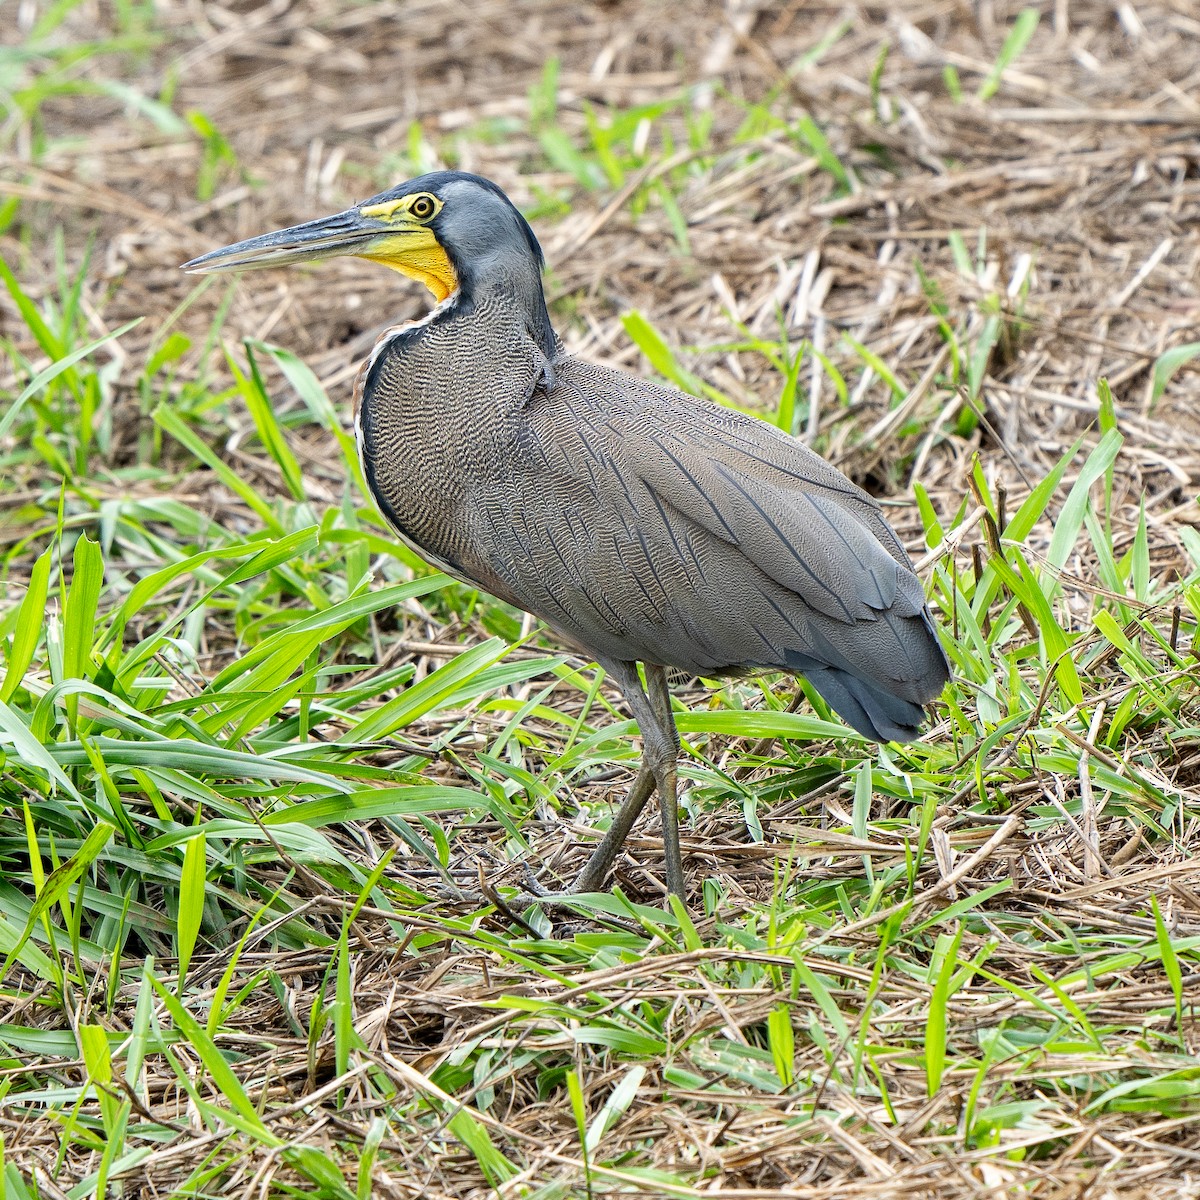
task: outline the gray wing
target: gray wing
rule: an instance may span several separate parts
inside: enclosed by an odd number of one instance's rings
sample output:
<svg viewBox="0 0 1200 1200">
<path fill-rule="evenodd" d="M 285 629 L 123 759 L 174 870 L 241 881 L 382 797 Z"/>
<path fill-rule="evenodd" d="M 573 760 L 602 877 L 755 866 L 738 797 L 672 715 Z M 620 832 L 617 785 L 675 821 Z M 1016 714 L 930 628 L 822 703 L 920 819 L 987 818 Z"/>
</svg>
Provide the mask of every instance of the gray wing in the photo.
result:
<svg viewBox="0 0 1200 1200">
<path fill-rule="evenodd" d="M 516 426 L 505 476 L 480 497 L 473 513 L 501 590 L 598 657 L 656 662 L 708 676 L 760 666 L 801 672 L 852 727 L 875 740 L 909 740 L 917 735 L 925 704 L 940 692 L 949 672 L 918 578 L 875 502 L 821 458 L 764 422 L 590 364 L 562 360 L 552 392 L 534 394 Z"/>
</svg>

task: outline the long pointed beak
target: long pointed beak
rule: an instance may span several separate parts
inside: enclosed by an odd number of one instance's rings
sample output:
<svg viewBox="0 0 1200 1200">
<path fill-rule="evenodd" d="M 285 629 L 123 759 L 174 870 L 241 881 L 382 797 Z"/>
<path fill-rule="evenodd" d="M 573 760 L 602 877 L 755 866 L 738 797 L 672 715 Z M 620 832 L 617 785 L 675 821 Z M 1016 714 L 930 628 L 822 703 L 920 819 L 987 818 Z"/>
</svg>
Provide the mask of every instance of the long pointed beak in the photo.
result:
<svg viewBox="0 0 1200 1200">
<path fill-rule="evenodd" d="M 394 227 L 364 216 L 358 208 L 248 239 L 200 256 L 182 265 L 182 269 L 190 273 L 209 273 L 283 266 L 341 255 L 361 253 L 379 235 L 401 232 Z"/>
</svg>

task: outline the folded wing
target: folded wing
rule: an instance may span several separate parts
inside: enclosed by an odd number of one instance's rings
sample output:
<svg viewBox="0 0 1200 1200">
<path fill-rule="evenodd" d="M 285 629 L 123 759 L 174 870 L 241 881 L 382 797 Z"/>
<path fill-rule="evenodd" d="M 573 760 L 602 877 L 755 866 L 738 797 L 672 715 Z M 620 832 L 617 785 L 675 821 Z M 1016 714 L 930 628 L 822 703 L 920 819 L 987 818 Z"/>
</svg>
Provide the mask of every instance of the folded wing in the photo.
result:
<svg viewBox="0 0 1200 1200">
<path fill-rule="evenodd" d="M 481 499 L 475 513 L 497 554 L 489 565 L 511 595 L 582 647 L 602 657 L 656 662 L 710 675 L 759 667 L 801 671 L 848 724 L 875 740 L 910 740 L 919 732 L 923 705 L 938 694 L 950 674 L 917 577 L 876 503 L 818 455 L 761 421 L 588 364 L 564 360 L 552 393 L 531 397 L 514 436 L 509 473 L 526 475 L 520 507 L 507 503 L 503 486 Z"/>
</svg>

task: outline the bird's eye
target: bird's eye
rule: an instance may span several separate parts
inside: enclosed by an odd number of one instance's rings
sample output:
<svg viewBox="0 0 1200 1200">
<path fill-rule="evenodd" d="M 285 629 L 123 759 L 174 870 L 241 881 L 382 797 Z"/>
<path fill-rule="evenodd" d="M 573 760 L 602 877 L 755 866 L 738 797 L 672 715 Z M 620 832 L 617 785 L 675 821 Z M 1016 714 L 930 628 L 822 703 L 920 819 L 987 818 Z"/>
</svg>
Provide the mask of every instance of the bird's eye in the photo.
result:
<svg viewBox="0 0 1200 1200">
<path fill-rule="evenodd" d="M 410 213 L 419 220 L 427 219 L 433 215 L 436 207 L 434 199 L 428 195 L 422 194 L 415 197 L 410 206 Z"/>
</svg>

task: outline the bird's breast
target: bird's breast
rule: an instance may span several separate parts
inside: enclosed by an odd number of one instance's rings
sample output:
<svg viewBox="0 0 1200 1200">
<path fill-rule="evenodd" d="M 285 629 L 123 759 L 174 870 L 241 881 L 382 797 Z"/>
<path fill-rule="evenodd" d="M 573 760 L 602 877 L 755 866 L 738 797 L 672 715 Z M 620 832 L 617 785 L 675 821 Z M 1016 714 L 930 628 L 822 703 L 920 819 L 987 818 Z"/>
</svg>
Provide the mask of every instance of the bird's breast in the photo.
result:
<svg viewBox="0 0 1200 1200">
<path fill-rule="evenodd" d="M 480 329 L 474 314 L 443 306 L 443 312 L 425 321 L 398 327 L 381 339 L 360 373 L 355 428 L 365 480 L 380 510 L 403 540 L 427 559 L 452 574 L 488 588 L 491 584 L 486 562 L 482 560 L 477 526 L 479 497 L 494 493 L 519 430 L 521 403 L 536 366 L 532 356 L 520 353 L 511 329 Z"/>
</svg>

